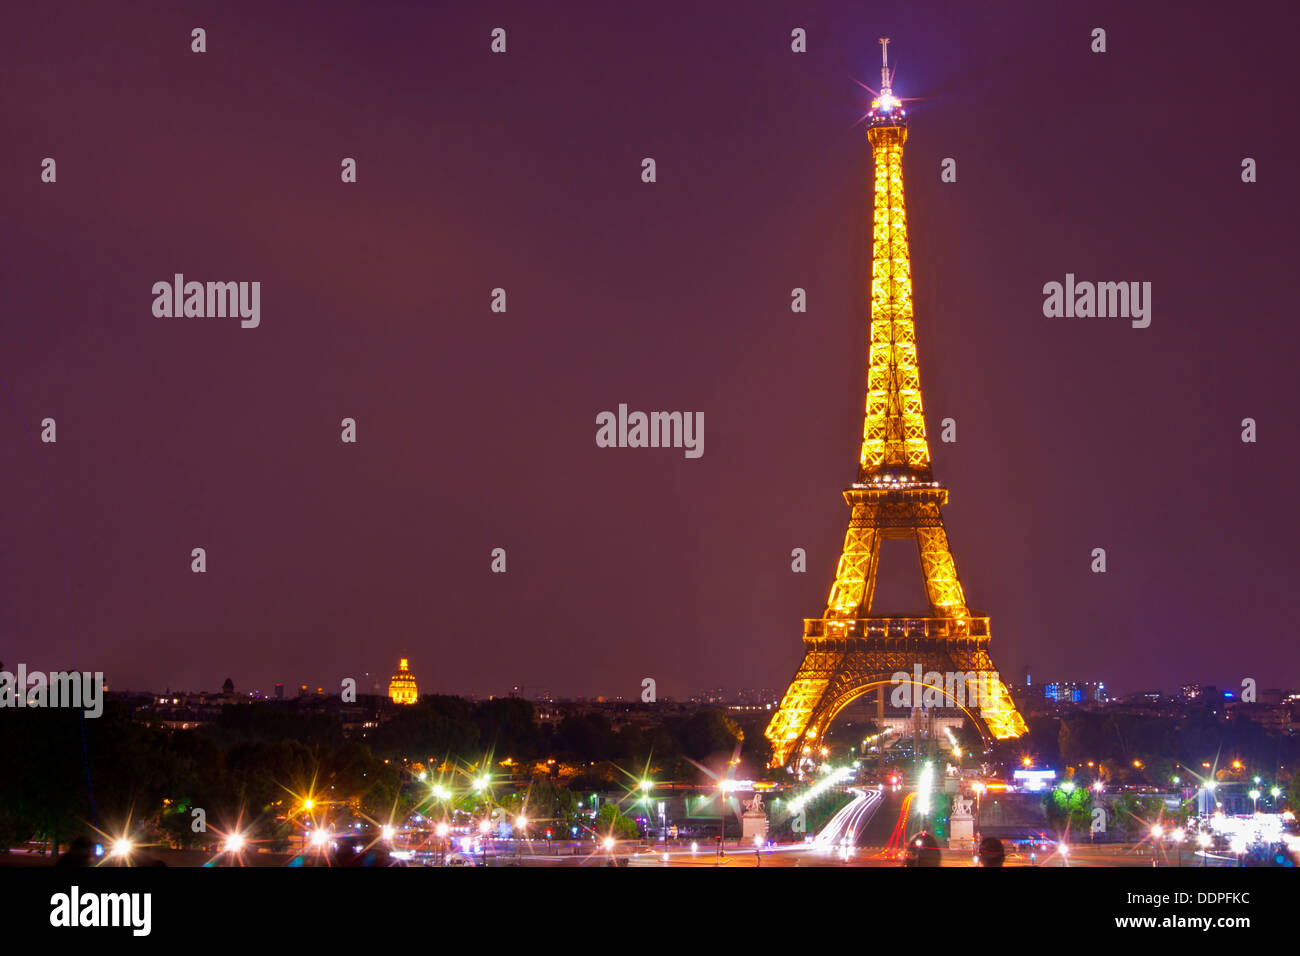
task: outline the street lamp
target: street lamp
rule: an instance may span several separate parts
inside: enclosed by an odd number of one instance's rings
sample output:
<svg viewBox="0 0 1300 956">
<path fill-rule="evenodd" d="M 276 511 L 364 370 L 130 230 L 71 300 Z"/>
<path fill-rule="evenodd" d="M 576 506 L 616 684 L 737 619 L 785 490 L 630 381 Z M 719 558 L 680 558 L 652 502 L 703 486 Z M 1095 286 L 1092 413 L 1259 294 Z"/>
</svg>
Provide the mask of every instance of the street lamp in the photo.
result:
<svg viewBox="0 0 1300 956">
<path fill-rule="evenodd" d="M 317 827 L 310 833 L 310 843 L 313 849 L 318 853 L 324 853 L 330 842 L 330 834 L 328 828 Z"/>
<path fill-rule="evenodd" d="M 515 828 L 519 831 L 519 835 L 515 840 L 515 854 L 516 858 L 522 855 L 522 844 L 526 839 L 526 833 L 529 822 L 527 816 L 523 814 L 519 814 L 514 820 Z"/>
<path fill-rule="evenodd" d="M 438 853 L 439 865 L 445 865 L 447 856 L 448 838 L 450 828 L 446 821 L 438 823 L 435 829 L 435 834 L 438 838 Z"/>
<path fill-rule="evenodd" d="M 1259 789 L 1252 789 L 1248 794 L 1252 800 L 1253 812 L 1258 813 L 1257 804 L 1259 796 L 1261 795 Z"/>
<path fill-rule="evenodd" d="M 486 867 L 486 852 L 491 825 L 488 819 L 484 818 L 479 824 L 478 829 L 480 836 L 481 861 Z"/>
<path fill-rule="evenodd" d="M 718 782 L 720 810 L 719 814 L 720 828 L 718 847 L 715 861 L 720 862 L 725 841 L 725 814 L 728 795 L 736 786 L 735 781 L 728 779 L 724 779 Z"/>
</svg>

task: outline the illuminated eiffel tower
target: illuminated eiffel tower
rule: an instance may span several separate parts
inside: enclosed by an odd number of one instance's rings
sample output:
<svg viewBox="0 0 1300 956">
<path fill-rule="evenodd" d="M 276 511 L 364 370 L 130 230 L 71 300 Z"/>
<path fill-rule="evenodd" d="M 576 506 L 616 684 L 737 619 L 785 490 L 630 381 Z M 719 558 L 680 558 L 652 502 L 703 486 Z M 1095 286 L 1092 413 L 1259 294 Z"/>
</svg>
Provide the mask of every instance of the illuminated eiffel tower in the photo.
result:
<svg viewBox="0 0 1300 956">
<path fill-rule="evenodd" d="M 874 687 L 887 687 L 896 672 L 912 673 L 918 663 L 923 672 L 983 674 L 988 690 L 977 712 L 967 711 L 982 731 L 996 738 L 1018 737 L 1027 729 L 1002 681 L 991 677 L 989 618 L 970 615 L 944 529 L 941 510 L 949 494 L 933 477 L 923 415 L 914 326 L 908 238 L 902 174 L 902 154 L 907 135 L 906 113 L 893 94 L 887 62 L 887 39 L 882 39 L 882 90 L 866 119 L 874 160 L 873 257 L 871 283 L 871 324 L 864 431 L 858 479 L 843 495 L 852 510 L 845 541 L 824 616 L 804 621 L 804 658 L 765 732 L 772 745 L 772 766 L 782 766 L 814 747 L 842 708 Z M 870 617 L 881 544 L 884 539 L 915 539 L 933 617 Z"/>
</svg>

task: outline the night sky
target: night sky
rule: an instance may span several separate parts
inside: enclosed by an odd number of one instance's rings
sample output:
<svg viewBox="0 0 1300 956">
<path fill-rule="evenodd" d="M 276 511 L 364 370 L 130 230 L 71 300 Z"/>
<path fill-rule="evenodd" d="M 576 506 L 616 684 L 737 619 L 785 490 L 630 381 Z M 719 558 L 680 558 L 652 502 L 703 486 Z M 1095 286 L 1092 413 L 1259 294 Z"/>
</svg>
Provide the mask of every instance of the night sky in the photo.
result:
<svg viewBox="0 0 1300 956">
<path fill-rule="evenodd" d="M 911 122 L 905 162 L 922 385 L 936 477 L 951 489 L 947 528 L 971 608 L 992 616 L 994 659 L 1006 678 L 1103 680 L 1117 692 L 1256 678 L 1262 687 L 1300 684 L 1297 587 L 1296 160 L 1294 14 L 1196 3 L 1141 13 L 1128 4 L 657 3 L 28 4 L 6 10 L 1 51 L 0 460 L 0 658 L 7 668 L 104 670 L 112 689 L 249 689 L 383 679 L 406 654 L 424 692 L 637 696 L 644 676 L 678 699 L 707 688 L 785 687 L 802 653 L 801 619 L 822 614 L 849 512 L 839 493 L 856 478 L 865 377 L 871 170 L 862 117 L 879 77 L 879 36 L 887 36 Z M 595 416 L 623 402 L 633 409 L 703 411 L 705 451 L 597 449 Z M 1070 272 L 1083 280 L 1152 282 L 1152 323 L 1043 317 L 1043 285 Z M 153 316 L 151 286 L 180 272 L 197 281 L 261 281 L 261 323 Z M 914 547 L 885 547 L 876 609 L 922 610 Z M 790 312 L 792 288 L 808 289 L 808 314 Z M 339 182 L 342 158 L 357 158 L 358 183 Z M 206 28 L 208 53 L 190 53 L 191 28 Z M 508 53 L 488 51 L 493 27 L 507 29 Z M 57 419 L 57 445 L 40 443 L 42 418 Z M 340 442 L 342 418 L 358 420 L 358 443 Z M 957 419 L 957 443 L 938 441 L 943 417 Z M 793 547 L 808 549 L 808 573 L 791 573 Z M 642 157 L 657 160 L 658 183 L 641 183 Z M 942 158 L 957 159 L 957 183 L 939 181 Z M 1258 183 L 1241 182 L 1242 158 L 1258 160 Z M 1242 418 L 1258 420 L 1258 443 L 1241 442 Z M 793 28 L 807 29 L 808 53 L 790 52 Z M 190 572 L 192 548 L 207 549 L 207 573 Z M 1108 53 L 1090 52 L 1092 28 L 1106 29 Z M 508 312 L 489 311 L 494 287 L 507 289 Z M 45 156 L 57 159 L 57 183 L 39 181 Z M 489 571 L 495 547 L 507 549 L 507 574 Z M 1095 547 L 1106 548 L 1108 573 L 1089 571 Z"/>
</svg>

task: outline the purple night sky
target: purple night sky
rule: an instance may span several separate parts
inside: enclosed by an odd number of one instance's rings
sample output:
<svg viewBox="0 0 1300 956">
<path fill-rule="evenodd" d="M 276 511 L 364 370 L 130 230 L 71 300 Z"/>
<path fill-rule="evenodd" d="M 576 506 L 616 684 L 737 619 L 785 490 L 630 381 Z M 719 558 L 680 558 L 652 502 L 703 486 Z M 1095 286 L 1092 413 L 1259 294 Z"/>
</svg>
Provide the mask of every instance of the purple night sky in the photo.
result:
<svg viewBox="0 0 1300 956">
<path fill-rule="evenodd" d="M 1292 101 L 1296 14 L 1233 16 L 1219 3 L 1140 13 L 1127 4 L 743 4 L 329 3 L 297 5 L 32 3 L 8 10 L 4 30 L 0 367 L 0 661 L 105 672 L 113 689 L 246 689 L 388 675 L 405 653 L 424 691 L 635 696 L 647 675 L 671 698 L 709 687 L 785 687 L 801 655 L 801 618 L 821 615 L 849 513 L 839 493 L 856 477 L 864 390 L 871 165 L 861 117 L 879 77 L 877 37 L 890 35 L 896 94 L 913 98 L 905 163 L 922 383 L 936 477 L 951 489 L 947 526 L 970 606 L 993 617 L 993 657 L 1005 676 L 1104 680 L 1115 691 L 1256 678 L 1262 687 L 1300 683 L 1294 481 L 1298 466 L 1294 284 L 1299 140 Z M 628 407 L 705 413 L 705 455 L 595 447 L 596 413 Z M 261 327 L 227 319 L 155 318 L 150 287 L 180 271 L 193 280 L 261 281 Z M 1044 318 L 1042 285 L 1065 277 L 1152 282 L 1152 320 Z M 915 548 L 885 547 L 877 609 L 921 610 Z M 357 158 L 359 183 L 340 183 L 341 158 Z M 808 314 L 790 312 L 791 288 L 808 289 Z M 358 444 L 340 442 L 341 418 L 358 420 Z M 793 547 L 807 548 L 808 574 L 790 573 Z M 943 417 L 957 419 L 957 444 L 938 441 Z M 1092 28 L 1106 28 L 1108 53 L 1089 52 Z M 39 442 L 44 417 L 57 419 L 58 444 Z M 1089 572 L 1094 547 L 1107 549 L 1108 574 Z M 508 30 L 508 53 L 488 52 L 496 26 Z M 1240 441 L 1242 418 L 1258 420 L 1258 444 Z M 206 28 L 208 53 L 189 52 L 193 27 Z M 808 53 L 790 52 L 792 28 L 808 30 Z M 492 288 L 507 289 L 508 313 L 489 311 Z M 1242 157 L 1258 160 L 1258 183 L 1241 182 Z M 495 547 L 508 549 L 508 573 L 489 572 Z M 940 183 L 942 158 L 957 159 L 958 182 Z M 207 549 L 207 574 L 190 572 L 193 547 Z M 39 182 L 45 156 L 57 159 L 57 184 Z M 639 180 L 645 156 L 657 161 L 658 183 Z"/>
</svg>

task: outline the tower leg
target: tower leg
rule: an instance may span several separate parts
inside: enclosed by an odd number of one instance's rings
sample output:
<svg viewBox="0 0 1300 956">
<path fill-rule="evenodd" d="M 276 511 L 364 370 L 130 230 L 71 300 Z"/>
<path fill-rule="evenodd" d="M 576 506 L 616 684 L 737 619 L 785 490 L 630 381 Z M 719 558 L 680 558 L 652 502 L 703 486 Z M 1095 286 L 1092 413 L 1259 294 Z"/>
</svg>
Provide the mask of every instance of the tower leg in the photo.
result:
<svg viewBox="0 0 1300 956">
<path fill-rule="evenodd" d="M 937 617 L 965 618 L 967 614 L 963 590 L 959 581 L 941 517 L 935 515 L 934 524 L 916 528 L 916 539 L 928 598 Z"/>
</svg>

